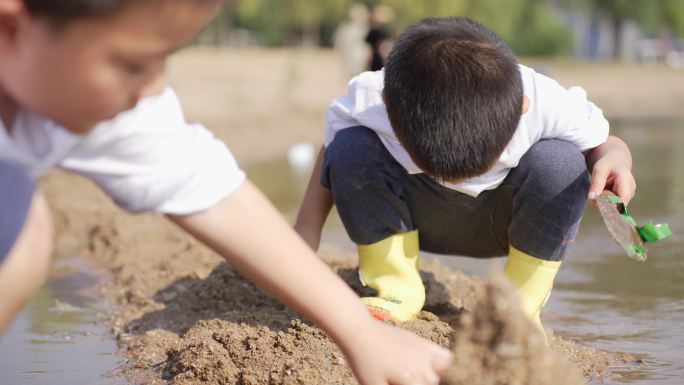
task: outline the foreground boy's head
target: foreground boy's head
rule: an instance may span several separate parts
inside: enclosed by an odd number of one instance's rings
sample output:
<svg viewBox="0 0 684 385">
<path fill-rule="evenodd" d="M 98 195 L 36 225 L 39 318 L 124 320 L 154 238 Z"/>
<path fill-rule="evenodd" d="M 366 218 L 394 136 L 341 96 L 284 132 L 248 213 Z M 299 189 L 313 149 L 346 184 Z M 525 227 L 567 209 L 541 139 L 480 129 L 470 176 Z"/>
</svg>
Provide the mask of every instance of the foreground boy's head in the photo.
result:
<svg viewBox="0 0 684 385">
<path fill-rule="evenodd" d="M 496 161 L 510 140 L 518 125 L 523 108 L 523 88 L 516 57 L 507 45 L 493 32 L 480 23 L 467 18 L 454 17 L 443 19 L 426 19 L 408 28 L 397 40 L 385 66 L 384 96 L 390 121 L 397 137 L 418 167 L 436 179 L 454 182 L 485 173 Z"/>
<path fill-rule="evenodd" d="M 218 0 L 0 0 L 0 100 L 10 100 L 18 107 L 26 108 L 53 120 L 74 132 L 87 132 L 98 123 L 134 106 L 140 97 L 163 90 L 163 72 L 166 57 L 194 35 L 209 19 L 215 10 Z"/>
</svg>

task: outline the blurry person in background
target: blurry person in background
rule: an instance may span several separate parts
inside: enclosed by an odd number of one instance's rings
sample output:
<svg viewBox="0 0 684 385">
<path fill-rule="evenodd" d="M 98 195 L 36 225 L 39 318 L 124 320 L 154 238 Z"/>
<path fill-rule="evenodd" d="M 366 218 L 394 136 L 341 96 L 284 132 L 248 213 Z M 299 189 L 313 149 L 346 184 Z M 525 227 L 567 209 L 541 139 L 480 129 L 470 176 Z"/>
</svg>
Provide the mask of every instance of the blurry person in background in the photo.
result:
<svg viewBox="0 0 684 385">
<path fill-rule="evenodd" d="M 349 9 L 348 14 L 348 18 L 339 24 L 333 35 L 333 46 L 340 56 L 340 61 L 345 79 L 354 77 L 366 69 L 370 52 L 365 40 L 369 32 L 369 24 L 370 12 L 366 5 L 362 3 L 355 3 Z"/>
<path fill-rule="evenodd" d="M 393 35 L 391 31 L 390 24 L 394 19 L 394 13 L 393 9 L 385 5 L 378 5 L 372 8 L 370 18 L 370 28 L 366 37 L 366 42 L 370 45 L 371 51 L 371 55 L 367 69 L 371 71 L 377 71 L 382 69 L 392 47 Z"/>
</svg>

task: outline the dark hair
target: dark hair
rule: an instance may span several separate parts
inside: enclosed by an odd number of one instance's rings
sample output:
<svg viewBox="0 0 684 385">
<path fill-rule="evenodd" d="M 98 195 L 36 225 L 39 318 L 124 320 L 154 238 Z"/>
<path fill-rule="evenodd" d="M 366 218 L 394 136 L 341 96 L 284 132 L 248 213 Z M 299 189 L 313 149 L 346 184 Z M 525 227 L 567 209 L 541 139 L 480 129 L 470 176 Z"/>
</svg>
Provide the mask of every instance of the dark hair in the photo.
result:
<svg viewBox="0 0 684 385">
<path fill-rule="evenodd" d="M 45 17 L 60 24 L 79 19 L 94 17 L 108 16 L 121 10 L 129 3 L 133 3 L 137 0 L 23 0 L 24 5 L 29 12 Z"/>
<path fill-rule="evenodd" d="M 479 22 L 464 17 L 451 17 L 442 19 L 431 18 L 423 20 L 412 26 L 399 36 L 390 54 L 385 68 L 384 89 L 388 116 L 397 137 L 417 166 L 434 178 L 444 181 L 457 181 L 483 174 L 494 164 L 512 137 L 518 125 L 522 111 L 523 95 L 521 75 L 515 55 L 499 36 Z"/>
<path fill-rule="evenodd" d="M 130 5 L 154 1 L 161 2 L 164 0 L 23 0 L 24 5 L 29 12 L 46 18 L 58 25 L 63 25 L 75 20 L 88 18 L 101 17 L 106 17 L 115 14 Z M 195 0 L 198 2 L 213 3 L 219 0 Z"/>
</svg>

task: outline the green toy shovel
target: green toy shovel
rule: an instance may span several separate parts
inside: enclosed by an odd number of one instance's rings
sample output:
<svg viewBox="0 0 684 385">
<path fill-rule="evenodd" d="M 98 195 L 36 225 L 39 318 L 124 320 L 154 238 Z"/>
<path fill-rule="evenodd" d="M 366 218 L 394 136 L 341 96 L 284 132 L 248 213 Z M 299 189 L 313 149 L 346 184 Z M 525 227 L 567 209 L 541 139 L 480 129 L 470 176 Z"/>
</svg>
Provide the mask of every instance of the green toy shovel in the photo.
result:
<svg viewBox="0 0 684 385">
<path fill-rule="evenodd" d="M 655 242 L 665 238 L 672 234 L 667 223 L 655 224 L 651 221 L 643 226 L 638 226 L 632 217 L 628 214 L 627 209 L 620 198 L 611 191 L 605 190 L 601 195 L 596 198 L 595 205 L 604 221 L 607 228 L 614 239 L 626 252 L 628 256 L 642 262 L 647 259 L 647 252 L 645 244 Z"/>
</svg>

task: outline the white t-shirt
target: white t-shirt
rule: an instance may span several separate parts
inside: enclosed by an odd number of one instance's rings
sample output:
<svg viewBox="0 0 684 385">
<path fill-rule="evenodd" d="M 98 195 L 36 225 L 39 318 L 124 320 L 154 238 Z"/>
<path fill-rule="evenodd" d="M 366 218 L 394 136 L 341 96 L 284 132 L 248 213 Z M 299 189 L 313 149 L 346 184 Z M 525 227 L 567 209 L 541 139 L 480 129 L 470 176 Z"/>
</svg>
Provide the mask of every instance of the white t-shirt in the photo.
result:
<svg viewBox="0 0 684 385">
<path fill-rule="evenodd" d="M 168 87 L 162 94 L 142 99 L 135 108 L 120 114 L 114 119 L 102 123 L 86 135 L 75 135 L 54 122 L 26 110 L 19 110 L 10 134 L 0 122 L 0 157 L 20 164 L 35 179 L 54 166 L 82 175 L 94 181 L 121 207 L 129 211 L 154 211 L 170 214 L 189 214 L 210 208 L 234 191 L 246 179 L 227 147 L 203 126 L 187 123 L 175 93 Z"/>
<path fill-rule="evenodd" d="M 517 166 L 520 160 L 533 144 L 542 139 L 557 138 L 573 143 L 582 151 L 596 147 L 605 142 L 608 136 L 609 125 L 600 109 L 587 100 L 586 93 L 582 88 L 576 87 L 565 89 L 552 79 L 537 73 L 532 69 L 521 65 L 520 68 L 525 96 L 529 97 L 530 105 L 528 111 L 524 114 L 511 140 L 493 167 L 486 173 L 457 184 L 443 182 L 444 186 L 475 197 L 483 191 L 496 188 L 501 184 L 511 169 Z M 390 124 L 381 94 L 384 84 L 384 71 L 365 72 L 350 81 L 347 94 L 333 101 L 327 113 L 324 136 L 324 143 L 326 147 L 332 142 L 336 133 L 343 129 L 355 126 L 365 126 L 376 132 L 389 153 L 411 174 L 422 173 L 399 142 Z"/>
</svg>

